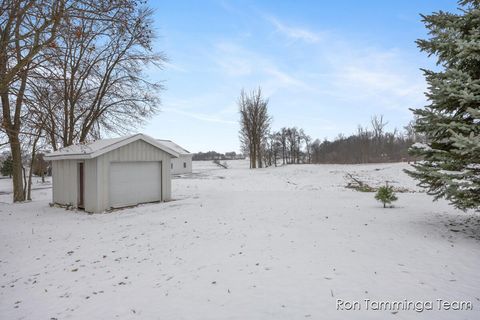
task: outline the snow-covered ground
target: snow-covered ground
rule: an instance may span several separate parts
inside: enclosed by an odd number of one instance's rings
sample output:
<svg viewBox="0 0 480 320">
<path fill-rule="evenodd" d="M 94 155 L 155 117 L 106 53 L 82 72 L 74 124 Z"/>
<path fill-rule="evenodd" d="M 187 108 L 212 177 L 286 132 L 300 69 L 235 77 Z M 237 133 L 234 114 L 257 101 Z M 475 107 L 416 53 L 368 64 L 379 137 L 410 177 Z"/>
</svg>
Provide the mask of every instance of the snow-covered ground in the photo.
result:
<svg viewBox="0 0 480 320">
<path fill-rule="evenodd" d="M 173 194 L 175 201 L 93 215 L 48 206 L 52 190 L 43 188 L 33 191 L 33 202 L 11 205 L 11 194 L 0 194 L 0 319 L 390 319 L 480 319 L 480 227 L 478 214 L 457 212 L 444 201 L 432 202 L 432 198 L 421 192 L 400 193 L 394 208 L 384 210 L 371 194 L 345 189 L 347 172 L 375 186 L 386 182 L 418 192 L 414 182 L 402 172 L 407 164 L 331 165 L 301 165 L 249 170 L 247 161 L 231 161 L 227 170 L 208 162 L 194 162 L 194 173 L 173 179 Z M 433 301 L 433 309 L 438 309 L 437 300 L 472 302 L 473 311 L 427 310 L 421 312 L 402 310 L 398 312 L 365 310 L 364 298 L 376 301 Z M 337 310 L 337 300 L 360 302 L 361 311 Z M 0 191 L 6 191 L 6 180 L 1 180 Z"/>
<path fill-rule="evenodd" d="M 5 202 L 12 202 L 12 196 L 5 196 L 3 195 L 8 195 L 12 193 L 13 191 L 13 187 L 12 180 L 6 177 L 1 177 L 0 180 L 0 201 Z M 50 189 L 51 187 L 51 177 L 45 177 L 45 182 L 42 182 L 42 179 L 39 177 L 32 177 L 32 190 L 46 189 Z"/>
</svg>

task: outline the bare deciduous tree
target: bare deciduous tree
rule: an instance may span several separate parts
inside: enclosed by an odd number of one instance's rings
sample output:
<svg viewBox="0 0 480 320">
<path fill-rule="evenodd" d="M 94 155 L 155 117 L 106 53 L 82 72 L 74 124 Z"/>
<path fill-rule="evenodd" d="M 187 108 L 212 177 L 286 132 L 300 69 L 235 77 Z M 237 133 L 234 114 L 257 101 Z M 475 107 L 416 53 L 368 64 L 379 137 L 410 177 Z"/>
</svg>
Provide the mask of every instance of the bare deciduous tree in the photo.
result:
<svg viewBox="0 0 480 320">
<path fill-rule="evenodd" d="M 14 162 L 13 182 L 14 186 L 14 201 L 24 201 L 26 192 L 22 178 L 22 141 L 30 141 L 29 146 L 36 145 L 38 139 L 48 141 L 54 149 L 90 139 L 99 138 L 101 134 L 107 132 L 124 133 L 156 112 L 159 104 L 157 91 L 162 85 L 149 82 L 144 75 L 145 66 L 152 64 L 159 66 L 165 58 L 160 54 L 155 54 L 152 50 L 151 12 L 142 0 L 0 0 L 0 96 L 2 105 L 1 130 L 8 138 Z M 43 117 L 41 121 L 30 119 L 27 124 L 22 123 L 28 119 L 31 105 L 36 105 Z M 27 95 L 30 102 L 30 107 L 25 101 Z"/>
<path fill-rule="evenodd" d="M 263 98 L 261 88 L 259 88 L 248 94 L 245 90 L 242 90 L 238 100 L 238 104 L 240 113 L 240 139 L 243 146 L 249 151 L 250 163 L 250 168 L 262 168 L 262 154 L 263 150 L 270 126 L 271 118 L 268 114 L 268 99 Z"/>
<path fill-rule="evenodd" d="M 1 0 L 0 5 L 0 96 L 2 107 L 1 127 L 8 137 L 13 161 L 13 201 L 21 201 L 25 200 L 24 184 L 22 178 L 22 160 L 20 134 L 22 123 L 23 102 L 28 78 L 32 62 L 44 48 L 52 44 L 56 36 L 65 12 L 65 1 L 60 0 L 54 1 L 28 0 Z"/>
<path fill-rule="evenodd" d="M 61 35 L 57 39 L 57 45 L 46 53 L 49 62 L 36 72 L 37 79 L 43 79 L 51 90 L 50 105 L 46 108 L 50 114 L 45 128 L 53 148 L 63 147 L 79 142 L 100 138 L 101 134 L 110 132 L 124 134 L 157 112 L 159 103 L 157 91 L 162 87 L 160 83 L 149 82 L 144 73 L 145 67 L 151 64 L 160 67 L 165 58 L 162 54 L 154 53 L 151 47 L 151 41 L 153 37 L 151 26 L 151 9 L 136 6 L 136 1 L 125 0 L 102 7 L 100 12 L 85 11 L 79 16 L 69 16 L 68 23 L 61 26 Z"/>
<path fill-rule="evenodd" d="M 307 160 L 303 162 L 310 163 L 311 163 L 311 142 L 312 138 L 308 135 L 305 133 L 303 129 L 300 129 L 300 134 L 301 140 L 302 138 L 305 143 L 305 151 L 306 155 L 305 160 Z"/>
</svg>

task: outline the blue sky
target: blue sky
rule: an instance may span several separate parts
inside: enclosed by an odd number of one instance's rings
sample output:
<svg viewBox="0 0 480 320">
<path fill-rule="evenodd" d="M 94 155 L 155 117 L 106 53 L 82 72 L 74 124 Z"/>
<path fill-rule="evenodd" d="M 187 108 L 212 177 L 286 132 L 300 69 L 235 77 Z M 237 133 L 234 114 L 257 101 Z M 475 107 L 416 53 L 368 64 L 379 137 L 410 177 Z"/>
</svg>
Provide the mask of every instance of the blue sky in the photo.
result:
<svg viewBox="0 0 480 320">
<path fill-rule="evenodd" d="M 165 53 L 170 60 L 163 70 L 148 70 L 153 80 L 163 80 L 166 90 L 162 92 L 162 111 L 141 130 L 157 138 L 172 139 L 193 152 L 215 150 L 220 152 L 239 151 L 237 98 L 242 88 L 249 90 L 261 86 L 265 95 L 269 98 L 269 111 L 273 118 L 272 129 L 276 130 L 284 126 L 299 126 L 314 138 L 334 139 L 339 133 L 350 134 L 355 132 L 358 125 L 368 125 L 372 114 L 383 115 L 389 123 L 389 129 L 401 128 L 413 117 L 407 108 L 425 105 L 424 93 L 426 86 L 419 67 L 434 68 L 435 61 L 419 51 L 413 41 L 428 36 L 418 14 L 441 10 L 454 12 L 458 4 L 453 1 L 250 1 L 205 0 L 201 1 L 151 1 L 150 5 L 155 9 L 154 23 L 158 36 L 154 46 Z"/>
</svg>

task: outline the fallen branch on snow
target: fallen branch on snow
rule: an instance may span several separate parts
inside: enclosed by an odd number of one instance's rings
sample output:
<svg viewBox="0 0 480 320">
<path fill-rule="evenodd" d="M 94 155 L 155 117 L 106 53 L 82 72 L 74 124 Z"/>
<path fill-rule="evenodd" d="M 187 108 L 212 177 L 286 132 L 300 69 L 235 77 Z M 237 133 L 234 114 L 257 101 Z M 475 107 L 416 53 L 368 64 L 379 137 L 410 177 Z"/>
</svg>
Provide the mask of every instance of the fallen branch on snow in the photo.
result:
<svg viewBox="0 0 480 320">
<path fill-rule="evenodd" d="M 351 181 L 347 182 L 346 188 L 353 189 L 357 191 L 364 192 L 375 192 L 376 188 L 370 186 L 364 182 L 359 179 L 355 177 L 350 173 L 346 173 L 345 177 Z"/>
</svg>

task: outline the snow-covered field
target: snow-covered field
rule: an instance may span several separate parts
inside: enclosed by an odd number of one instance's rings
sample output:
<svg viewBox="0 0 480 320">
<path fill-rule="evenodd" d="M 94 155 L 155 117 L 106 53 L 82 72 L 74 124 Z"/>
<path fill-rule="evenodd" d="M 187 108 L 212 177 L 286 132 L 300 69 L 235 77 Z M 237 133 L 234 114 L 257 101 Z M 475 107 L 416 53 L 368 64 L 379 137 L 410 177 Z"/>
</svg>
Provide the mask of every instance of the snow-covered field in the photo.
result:
<svg viewBox="0 0 480 320">
<path fill-rule="evenodd" d="M 384 209 L 374 199 L 372 193 L 363 193 L 344 188 L 346 171 L 375 186 L 386 182 L 415 191 L 415 182 L 402 172 L 407 164 L 331 165 L 297 165 L 248 171 L 247 161 L 230 161 L 230 169 L 223 169 L 210 162 L 194 162 L 194 174 L 173 179 L 173 201 L 95 215 L 49 207 L 51 189 L 39 188 L 33 192 L 34 202 L 12 205 L 5 179 L 0 182 L 0 214 L 0 319 L 368 319 L 480 319 L 480 228 L 478 214 L 457 212 L 443 201 L 433 202 L 431 197 L 419 192 L 401 193 L 393 209 Z M 366 310 L 364 299 L 376 301 L 433 301 L 433 310 L 418 312 L 413 310 L 381 311 Z M 437 298 L 449 301 L 470 301 L 474 309 L 469 311 L 446 310 L 438 311 Z M 360 311 L 337 310 L 337 300 L 360 302 Z"/>
</svg>

